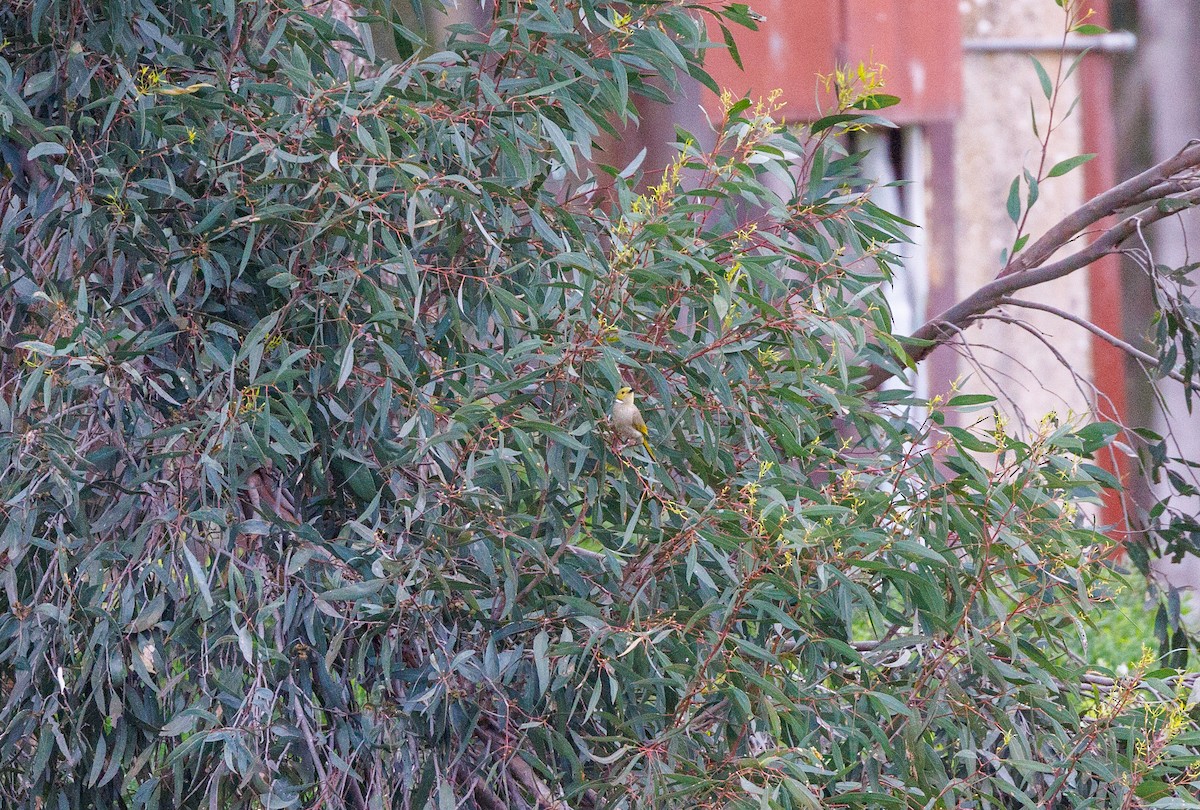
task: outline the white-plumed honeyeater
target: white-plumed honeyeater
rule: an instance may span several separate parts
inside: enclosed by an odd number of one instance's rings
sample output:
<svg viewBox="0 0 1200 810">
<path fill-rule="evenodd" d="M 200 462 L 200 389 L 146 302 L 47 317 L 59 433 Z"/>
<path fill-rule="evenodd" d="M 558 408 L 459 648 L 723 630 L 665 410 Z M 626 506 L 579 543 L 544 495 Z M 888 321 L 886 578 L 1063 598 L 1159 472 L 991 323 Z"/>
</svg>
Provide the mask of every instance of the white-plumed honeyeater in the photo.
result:
<svg viewBox="0 0 1200 810">
<path fill-rule="evenodd" d="M 612 410 L 612 423 L 617 433 L 623 438 L 629 440 L 640 441 L 652 460 L 656 458 L 648 440 L 648 428 L 640 412 L 635 403 L 635 394 L 630 387 L 626 386 L 619 389 Z"/>
</svg>

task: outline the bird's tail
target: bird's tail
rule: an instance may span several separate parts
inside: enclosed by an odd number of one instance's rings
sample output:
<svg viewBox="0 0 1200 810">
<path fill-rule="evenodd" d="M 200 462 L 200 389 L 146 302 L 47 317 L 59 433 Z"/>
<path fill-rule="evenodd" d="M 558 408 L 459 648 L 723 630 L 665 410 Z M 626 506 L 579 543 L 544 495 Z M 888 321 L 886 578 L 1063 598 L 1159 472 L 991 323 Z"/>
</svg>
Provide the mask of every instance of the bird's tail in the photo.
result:
<svg viewBox="0 0 1200 810">
<path fill-rule="evenodd" d="M 642 442 L 645 449 L 648 454 L 652 460 L 657 460 L 656 456 L 653 451 L 650 444 L 647 439 L 643 436 Z"/>
</svg>

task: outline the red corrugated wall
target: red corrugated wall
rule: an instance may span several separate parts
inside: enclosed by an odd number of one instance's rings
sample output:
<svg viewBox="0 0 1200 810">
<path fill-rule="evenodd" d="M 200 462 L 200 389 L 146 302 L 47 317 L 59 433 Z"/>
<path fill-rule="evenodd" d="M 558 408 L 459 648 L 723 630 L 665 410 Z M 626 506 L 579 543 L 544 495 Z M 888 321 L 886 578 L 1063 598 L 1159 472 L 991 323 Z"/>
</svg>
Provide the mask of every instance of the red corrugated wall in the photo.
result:
<svg viewBox="0 0 1200 810">
<path fill-rule="evenodd" d="M 741 71 L 725 51 L 713 51 L 706 65 L 719 85 L 737 96 L 759 97 L 779 88 L 787 105 L 784 112 L 790 120 L 811 120 L 830 110 L 833 102 L 817 77 L 832 74 L 837 65 L 855 68 L 861 62 L 884 65 L 884 92 L 902 98 L 900 105 L 888 109 L 887 118 L 902 124 L 952 120 L 959 107 L 962 93 L 962 53 L 957 0 L 753 0 L 752 9 L 766 18 L 757 32 L 730 25 L 745 69 Z M 723 41 L 715 21 L 709 25 L 713 41 Z"/>
</svg>

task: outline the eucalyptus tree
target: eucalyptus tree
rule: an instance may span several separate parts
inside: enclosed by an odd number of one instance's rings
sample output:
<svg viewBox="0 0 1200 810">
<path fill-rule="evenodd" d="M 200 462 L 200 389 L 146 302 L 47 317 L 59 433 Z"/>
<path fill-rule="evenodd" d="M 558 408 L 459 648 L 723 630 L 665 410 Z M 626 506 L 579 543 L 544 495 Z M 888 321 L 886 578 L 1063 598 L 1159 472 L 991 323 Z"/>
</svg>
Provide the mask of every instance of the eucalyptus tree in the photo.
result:
<svg viewBox="0 0 1200 810">
<path fill-rule="evenodd" d="M 50 807 L 1079 807 L 1192 806 L 1197 732 L 1171 673 L 1151 665 L 1125 681 L 1086 672 L 1069 639 L 1104 601 L 1096 590 L 1106 543 L 1081 510 L 1110 480 L 1092 459 L 1118 429 L 1050 420 L 1020 435 L 992 417 L 987 397 L 967 392 L 943 402 L 875 384 L 920 358 L 921 345 L 893 336 L 882 286 L 904 225 L 872 203 L 839 131 L 883 122 L 867 94 L 802 130 L 779 127 L 772 100 L 725 100 L 712 134 L 680 133 L 677 159 L 649 175 L 606 163 L 596 143 L 636 115 L 635 98 L 667 98 L 682 76 L 703 82 L 709 29 L 755 23 L 745 6 L 596 0 L 498 0 L 484 28 L 453 30 L 440 51 L 385 6 L 362 5 L 356 21 L 395 38 L 402 60 L 385 59 L 341 17 L 294 0 L 23 0 L 0 8 L 0 153 L 5 159 L 0 227 L 0 465 L 0 793 L 11 806 Z M 657 459 L 613 431 L 607 414 L 620 387 L 634 387 Z M 1181 184 L 1195 157 L 1130 196 L 1168 214 L 1191 201 Z"/>
</svg>

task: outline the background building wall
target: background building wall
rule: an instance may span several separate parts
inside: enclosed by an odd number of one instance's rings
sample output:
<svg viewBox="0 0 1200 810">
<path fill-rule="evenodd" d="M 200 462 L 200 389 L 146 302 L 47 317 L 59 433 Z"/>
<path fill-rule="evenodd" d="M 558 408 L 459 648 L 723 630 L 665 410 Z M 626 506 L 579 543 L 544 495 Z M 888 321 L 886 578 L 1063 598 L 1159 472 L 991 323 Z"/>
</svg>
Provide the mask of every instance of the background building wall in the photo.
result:
<svg viewBox="0 0 1200 810">
<path fill-rule="evenodd" d="M 1047 47 L 1033 53 L 1054 78 L 1060 53 L 1051 44 L 1062 39 L 1065 25 L 1063 10 L 1049 0 L 965 0 L 959 4 L 963 44 L 963 108 L 955 124 L 954 153 L 957 167 L 954 191 L 956 214 L 954 288 L 957 300 L 994 279 L 1002 265 L 1001 253 L 1012 246 L 1018 231 L 1005 210 L 1010 184 L 1023 168 L 1037 175 L 1042 147 L 1031 123 L 1031 101 L 1044 137 L 1050 112 L 1027 45 L 1043 42 Z M 1076 379 L 1092 380 L 1091 337 L 1083 330 L 1049 314 L 1012 308 L 1007 314 L 1020 317 L 1045 336 L 1045 341 L 1011 323 L 990 322 L 968 328 L 967 336 L 985 373 L 972 371 L 970 363 L 957 362 L 959 373 L 973 373 L 972 389 L 981 385 L 1008 403 L 1011 414 L 1034 424 L 1049 412 L 1088 412 L 1093 393 Z M 1084 173 L 1078 171 L 1040 183 L 1038 199 L 1024 226 L 1033 239 L 1085 201 Z M 1078 107 L 1065 121 L 1063 117 L 1080 91 L 1078 71 L 1069 78 L 1057 101 L 1045 169 L 1064 159 L 1085 152 Z M 1049 303 L 1085 318 L 1090 314 L 1086 275 L 1074 274 L 1021 296 Z M 1028 188 L 1022 180 L 1022 201 Z"/>
<path fill-rule="evenodd" d="M 926 193 L 919 240 L 929 304 L 920 317 L 932 316 L 994 278 L 1002 267 L 1001 252 L 1011 247 L 1018 232 L 1005 211 L 1010 183 L 1025 167 L 1036 174 L 1042 150 L 1029 118 L 1032 100 L 1044 133 L 1049 114 L 1038 76 L 1029 59 L 1031 41 L 1050 74 L 1055 74 L 1066 23 L 1064 11 L 1052 0 L 762 0 L 751 5 L 766 17 L 758 33 L 737 32 L 745 72 L 717 53 L 710 64 L 717 82 L 738 94 L 764 95 L 777 86 L 784 90 L 789 120 L 811 120 L 830 109 L 817 75 L 831 73 L 835 65 L 854 67 L 861 61 L 884 63 L 884 91 L 901 96 L 901 103 L 883 114 L 911 128 L 905 139 L 921 151 L 906 162 L 921 175 L 904 178 Z M 1010 416 L 1035 425 L 1048 411 L 1085 413 L 1092 407 L 1093 343 L 1087 332 L 1047 314 L 1013 310 L 1041 336 L 1010 323 L 986 323 L 969 328 L 970 352 L 958 346 L 939 349 L 923 365 L 929 392 L 945 392 L 958 377 L 969 374 L 968 388 L 996 393 Z M 1024 230 L 1035 237 L 1089 197 L 1082 170 L 1044 182 Z M 1079 72 L 1068 80 L 1058 98 L 1054 129 L 1043 171 L 1059 161 L 1086 151 L 1080 108 L 1063 120 L 1081 88 Z M 1090 298 L 1086 274 L 1077 274 L 1028 295 L 1088 318 Z"/>
</svg>

